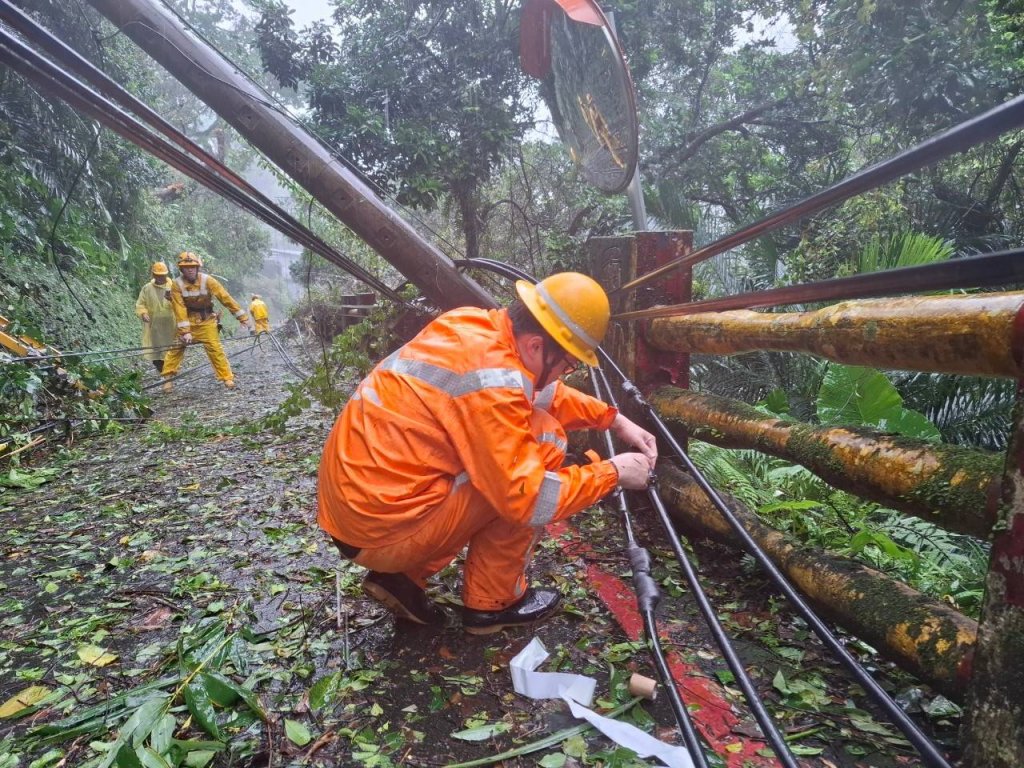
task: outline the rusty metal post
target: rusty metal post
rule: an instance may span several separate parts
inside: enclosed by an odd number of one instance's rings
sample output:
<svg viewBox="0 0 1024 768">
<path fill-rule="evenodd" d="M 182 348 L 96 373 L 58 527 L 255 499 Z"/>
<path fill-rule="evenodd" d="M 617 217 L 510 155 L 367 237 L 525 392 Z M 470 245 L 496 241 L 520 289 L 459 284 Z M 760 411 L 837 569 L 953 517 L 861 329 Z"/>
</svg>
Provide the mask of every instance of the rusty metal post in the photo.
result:
<svg viewBox="0 0 1024 768">
<path fill-rule="evenodd" d="M 590 265 L 589 274 L 609 293 L 629 280 L 635 272 L 635 241 L 633 236 L 591 237 L 587 242 L 588 261 Z M 619 364 L 631 378 L 635 370 L 635 323 L 612 322 L 604 339 L 602 346 Z M 635 299 L 631 296 L 612 299 L 612 314 L 635 306 Z"/>
<path fill-rule="evenodd" d="M 635 331 L 636 367 L 634 382 L 646 393 L 656 386 L 669 383 L 688 389 L 690 357 L 688 353 L 668 352 L 656 349 L 647 344 L 645 335 L 638 326 Z M 637 232 L 636 237 L 636 259 L 634 276 L 642 275 L 684 256 L 692 250 L 693 231 L 661 231 L 657 232 Z M 658 284 L 650 284 L 635 292 L 635 309 L 642 309 L 657 305 L 689 302 L 692 298 L 692 267 L 686 266 L 672 272 Z M 641 324 L 633 323 L 635 327 Z"/>
<path fill-rule="evenodd" d="M 1019 384 L 1014 416 L 1014 430 L 1007 455 L 1003 483 L 1003 504 L 996 523 L 983 608 L 968 695 L 968 705 L 964 728 L 964 768 L 1019 768 L 1024 765 L 1024 379 Z"/>
<path fill-rule="evenodd" d="M 497 304 L 488 292 L 454 268 L 453 262 L 385 204 L 359 177 L 334 157 L 328 149 L 269 102 L 256 85 L 200 39 L 187 32 L 175 17 L 153 0 L 90 0 L 91 4 L 246 138 L 419 288 L 425 296 L 442 308 L 470 305 L 494 308 Z"/>
<path fill-rule="evenodd" d="M 656 305 L 690 301 L 692 294 L 692 270 L 688 267 L 681 268 L 667 280 L 633 293 L 613 293 L 617 288 L 644 273 L 687 253 L 692 246 L 692 231 L 647 231 L 628 236 L 592 238 L 587 243 L 591 275 L 610 293 L 612 315 Z M 689 387 L 689 354 L 662 351 L 648 345 L 640 323 L 613 320 L 602 346 L 629 378 L 645 392 L 666 383 Z M 642 414 L 634 410 L 635 404 L 631 400 L 619 403 L 630 418 L 643 418 Z"/>
</svg>

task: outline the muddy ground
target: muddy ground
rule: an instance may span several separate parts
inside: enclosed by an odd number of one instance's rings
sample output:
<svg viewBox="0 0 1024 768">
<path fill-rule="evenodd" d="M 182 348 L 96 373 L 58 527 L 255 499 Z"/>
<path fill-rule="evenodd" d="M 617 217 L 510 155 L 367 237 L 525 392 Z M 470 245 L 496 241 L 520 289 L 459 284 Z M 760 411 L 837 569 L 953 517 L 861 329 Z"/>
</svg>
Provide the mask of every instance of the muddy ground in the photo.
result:
<svg viewBox="0 0 1024 768">
<path fill-rule="evenodd" d="M 274 433 L 262 421 L 288 395 L 287 384 L 298 380 L 270 345 L 234 356 L 239 388 L 231 393 L 207 376 L 192 376 L 169 395 L 155 395 L 150 421 L 37 461 L 26 488 L 7 489 L 0 497 L 0 705 L 0 768 L 136 764 L 123 748 L 127 721 L 155 700 L 168 733 L 149 737 L 149 765 L 278 766 L 436 766 L 488 757 L 577 724 L 562 702 L 528 700 L 513 693 L 507 662 L 536 634 L 553 654 L 543 670 L 572 671 L 598 678 L 596 709 L 607 711 L 631 701 L 623 684 L 631 671 L 656 677 L 647 651 L 630 637 L 603 602 L 589 566 L 629 580 L 621 529 L 612 510 L 595 509 L 576 518 L 574 527 L 541 545 L 531 574 L 535 584 L 557 585 L 564 595 L 563 612 L 536 629 L 473 638 L 458 623 L 458 570 L 442 572 L 431 592 L 452 614 L 448 628 L 433 631 L 399 624 L 360 592 L 361 568 L 343 563 L 315 526 L 315 484 L 320 449 L 334 415 L 311 406 Z M 710 594 L 749 671 L 803 766 L 887 766 L 920 764 L 913 750 L 872 708 L 758 574 L 735 552 L 698 545 L 692 550 Z M 652 547 L 664 596 L 661 623 L 669 653 L 736 717 L 728 737 L 715 742 L 712 765 L 771 765 L 734 680 L 707 633 L 667 548 L 642 513 L 637 520 L 640 539 Z M 507 758 L 504 765 L 647 765 L 590 730 L 523 757 Z M 669 741 L 681 741 L 665 696 L 630 708 L 622 717 Z M 936 699 L 874 658 L 869 649 L 851 645 L 885 685 L 912 706 Z M 955 711 L 933 706 L 922 725 L 955 751 Z M 700 726 L 701 712 L 719 705 L 690 697 L 687 702 Z M 589 543 L 585 552 L 561 546 L 569 538 Z M 299 365 L 309 365 L 298 346 L 292 348 Z"/>
</svg>

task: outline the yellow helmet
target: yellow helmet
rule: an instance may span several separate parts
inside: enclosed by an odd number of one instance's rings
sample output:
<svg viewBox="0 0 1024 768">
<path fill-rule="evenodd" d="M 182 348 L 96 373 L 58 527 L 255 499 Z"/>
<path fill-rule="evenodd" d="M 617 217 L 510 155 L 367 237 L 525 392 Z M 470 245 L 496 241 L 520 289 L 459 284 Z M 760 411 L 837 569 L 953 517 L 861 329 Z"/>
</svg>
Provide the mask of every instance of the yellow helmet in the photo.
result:
<svg viewBox="0 0 1024 768">
<path fill-rule="evenodd" d="M 153 263 L 151 267 L 151 274 L 155 276 L 168 275 L 169 273 L 168 267 L 162 261 L 158 261 Z"/>
<path fill-rule="evenodd" d="M 194 267 L 202 267 L 202 261 L 198 255 L 189 251 L 183 251 L 178 255 L 177 268 L 196 266 Z"/>
<path fill-rule="evenodd" d="M 574 272 L 564 272 L 552 275 L 534 285 L 522 280 L 516 282 L 517 293 L 536 320 L 558 344 L 575 357 L 588 365 L 594 366 L 599 365 L 595 350 L 604 338 L 610 318 L 610 307 L 607 295 L 598 283 L 586 275 Z"/>
</svg>

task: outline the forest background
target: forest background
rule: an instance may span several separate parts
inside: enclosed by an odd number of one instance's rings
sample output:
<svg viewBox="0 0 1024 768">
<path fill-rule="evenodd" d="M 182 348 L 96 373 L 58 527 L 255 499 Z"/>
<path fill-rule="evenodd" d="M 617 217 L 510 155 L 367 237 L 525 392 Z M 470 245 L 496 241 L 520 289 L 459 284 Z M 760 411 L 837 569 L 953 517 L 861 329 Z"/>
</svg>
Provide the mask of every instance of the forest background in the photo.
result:
<svg viewBox="0 0 1024 768">
<path fill-rule="evenodd" d="M 1024 9 L 1009 1 L 609 0 L 638 91 L 641 166 L 651 229 L 692 229 L 698 247 L 1019 94 L 1024 73 Z M 544 117 L 547 86 L 523 76 L 518 63 L 518 1 L 331 0 L 332 16 L 300 28 L 279 0 L 167 0 L 170 6 L 316 133 L 453 258 L 485 256 L 522 267 L 537 275 L 582 266 L 585 239 L 633 229 L 625 199 L 602 196 L 585 185 Z M 46 99 L 14 72 L 0 68 L 0 311 L 15 329 L 67 350 L 137 346 L 134 298 L 153 260 L 172 260 L 184 248 L 199 251 L 239 299 L 258 288 L 270 240 L 262 224 L 61 104 Z M 1020 157 L 1024 135 L 1017 131 L 702 264 L 694 281 L 697 298 L 997 250 L 1019 244 L 1024 215 Z M 1013 386 L 996 380 L 867 372 L 855 403 L 842 402 L 848 370 L 786 355 L 756 354 L 726 359 L 694 358 L 694 386 L 812 421 L 879 424 L 871 403 L 896 395 L 900 408 L 922 414 L 912 433 L 995 450 L 1005 448 Z M 803 537 L 863 554 L 971 611 L 978 605 L 982 546 L 942 538 L 945 555 L 965 556 L 962 570 L 920 559 L 942 536 L 938 531 L 885 529 L 885 510 L 853 501 L 781 462 L 707 448 L 701 458 L 722 484 Z M 236 170 L 262 164 L 243 139 L 82 1 L 24 0 L 19 6 Z M 0 441 L 15 444 L 46 407 L 43 375 L 5 365 L 0 374 Z M 393 285 L 402 278 L 284 177 L 298 215 L 330 243 Z M 100 366 L 72 366 L 72 375 L 106 383 L 110 398 L 74 406 L 94 416 L 142 407 L 138 373 Z M 309 303 L 360 290 L 350 277 L 308 256 L 293 272 Z M 824 505 L 845 512 L 841 524 L 813 516 Z M 873 515 L 872 537 L 850 538 Z M 118 425 L 96 418 L 95 430 Z"/>
</svg>

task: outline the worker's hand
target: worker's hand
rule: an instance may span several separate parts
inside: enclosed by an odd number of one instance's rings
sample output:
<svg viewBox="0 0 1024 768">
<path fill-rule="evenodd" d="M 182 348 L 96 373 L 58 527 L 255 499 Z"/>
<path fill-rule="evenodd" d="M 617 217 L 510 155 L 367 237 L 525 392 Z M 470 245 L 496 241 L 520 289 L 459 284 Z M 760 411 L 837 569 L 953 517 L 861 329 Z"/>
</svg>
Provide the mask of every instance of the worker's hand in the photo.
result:
<svg viewBox="0 0 1024 768">
<path fill-rule="evenodd" d="M 191 333 L 183 333 L 180 337 L 181 341 L 185 346 L 190 345 L 193 341 L 193 337 Z"/>
<path fill-rule="evenodd" d="M 140 317 L 143 323 L 150 323 L 151 319 L 149 314 L 145 312 L 143 313 L 142 313 Z"/>
<path fill-rule="evenodd" d="M 643 453 L 631 452 L 618 454 L 610 459 L 618 472 L 618 484 L 623 488 L 629 490 L 642 490 L 647 487 L 652 467 L 647 457 Z"/>
<path fill-rule="evenodd" d="M 657 459 L 657 444 L 654 435 L 633 422 L 620 413 L 616 417 L 610 428 L 613 434 L 623 443 L 641 453 L 650 461 L 649 469 L 653 469 Z"/>
</svg>

